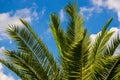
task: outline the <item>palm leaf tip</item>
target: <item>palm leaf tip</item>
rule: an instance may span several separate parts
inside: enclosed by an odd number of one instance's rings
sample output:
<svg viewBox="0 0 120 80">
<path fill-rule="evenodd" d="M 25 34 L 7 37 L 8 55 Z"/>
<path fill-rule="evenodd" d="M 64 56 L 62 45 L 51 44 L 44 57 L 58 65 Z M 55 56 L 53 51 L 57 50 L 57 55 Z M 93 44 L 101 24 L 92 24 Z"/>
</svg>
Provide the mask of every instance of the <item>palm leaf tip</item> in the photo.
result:
<svg viewBox="0 0 120 80">
<path fill-rule="evenodd" d="M 55 13 L 51 13 L 50 18 L 50 19 L 52 23 L 56 29 L 57 30 L 59 28 L 60 24 L 60 20 L 57 14 Z"/>
</svg>

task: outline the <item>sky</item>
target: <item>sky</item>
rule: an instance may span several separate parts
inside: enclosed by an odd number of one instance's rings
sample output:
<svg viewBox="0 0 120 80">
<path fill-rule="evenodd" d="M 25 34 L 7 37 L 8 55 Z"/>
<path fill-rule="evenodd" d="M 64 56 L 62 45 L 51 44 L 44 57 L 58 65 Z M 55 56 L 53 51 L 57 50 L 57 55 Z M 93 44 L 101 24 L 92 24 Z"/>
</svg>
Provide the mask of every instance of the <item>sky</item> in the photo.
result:
<svg viewBox="0 0 120 80">
<path fill-rule="evenodd" d="M 33 29 L 39 36 L 53 53 L 54 57 L 58 58 L 57 57 L 58 53 L 56 47 L 53 37 L 48 25 L 50 22 L 50 15 L 52 12 L 56 12 L 60 18 L 62 24 L 64 29 L 66 28 L 65 26 L 67 22 L 67 18 L 66 14 L 64 10 L 65 5 L 66 5 L 71 1 L 69 0 L 0 0 L 0 57 L 2 57 L 2 50 L 6 49 L 10 50 L 14 50 L 15 49 L 15 45 L 14 43 L 6 33 L 6 29 L 10 26 L 7 25 L 15 24 L 13 25 L 23 26 L 19 20 L 19 18 L 23 18 L 25 20 L 31 25 Z M 88 30 L 91 35 L 92 38 L 95 38 L 96 34 L 100 31 L 108 19 L 112 17 L 113 19 L 112 23 L 110 24 L 109 29 L 112 30 L 119 31 L 120 25 L 120 4 L 119 6 L 120 0 L 72 0 L 76 2 L 77 2 L 78 6 L 79 13 L 83 15 L 84 19 L 84 25 Z M 2 64 L 0 62 L 0 80 L 20 80 L 20 78 Z M 120 50 L 120 46 L 117 50 L 118 51 Z"/>
</svg>

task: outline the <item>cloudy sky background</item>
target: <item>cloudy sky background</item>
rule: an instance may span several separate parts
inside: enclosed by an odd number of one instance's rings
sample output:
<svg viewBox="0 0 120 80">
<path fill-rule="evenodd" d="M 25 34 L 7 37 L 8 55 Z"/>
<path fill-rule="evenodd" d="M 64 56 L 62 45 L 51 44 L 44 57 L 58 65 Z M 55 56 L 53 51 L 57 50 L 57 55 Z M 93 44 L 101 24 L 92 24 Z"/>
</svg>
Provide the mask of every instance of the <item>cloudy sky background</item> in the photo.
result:
<svg viewBox="0 0 120 80">
<path fill-rule="evenodd" d="M 65 11 L 64 13 L 64 9 L 65 5 L 70 1 L 68 0 L 29 0 L 20 0 L 18 3 L 18 0 L 0 0 L 0 40 L 0 56 L 2 56 L 2 54 L 1 54 L 3 49 L 15 49 L 14 43 L 12 41 L 8 36 L 6 33 L 6 29 L 10 26 L 7 26 L 13 24 L 17 25 L 22 26 L 21 21 L 20 23 L 19 18 L 23 18 L 30 23 L 32 27 L 35 31 L 48 46 L 49 49 L 53 52 L 55 57 L 57 56 L 57 52 L 55 44 L 50 30 L 48 26 L 48 24 L 50 21 L 49 16 L 51 12 L 56 12 L 59 16 L 64 29 L 67 21 L 66 16 L 67 18 Z M 109 29 L 117 31 L 119 31 L 120 25 L 120 4 L 119 6 L 120 0 L 73 0 L 76 1 L 78 4 L 78 8 L 81 13 L 84 17 L 85 22 L 84 25 L 88 30 L 91 35 L 92 38 L 94 39 L 96 35 L 102 28 L 106 22 L 109 18 L 113 17 L 113 20 L 109 27 Z M 17 80 L 19 79 L 14 73 L 7 69 L 4 65 L 0 64 L 0 80 Z M 117 50 L 118 53 L 120 47 Z"/>
</svg>

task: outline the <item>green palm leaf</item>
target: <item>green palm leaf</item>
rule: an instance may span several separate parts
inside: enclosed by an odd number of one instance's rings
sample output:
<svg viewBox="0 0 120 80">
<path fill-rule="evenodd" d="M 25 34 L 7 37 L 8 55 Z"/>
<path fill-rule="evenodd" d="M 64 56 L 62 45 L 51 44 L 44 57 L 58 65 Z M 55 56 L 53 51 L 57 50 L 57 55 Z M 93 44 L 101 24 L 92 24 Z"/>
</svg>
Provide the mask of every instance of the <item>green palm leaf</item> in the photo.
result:
<svg viewBox="0 0 120 80">
<path fill-rule="evenodd" d="M 38 41 L 37 43 L 37 41 L 33 36 L 28 30 L 23 27 L 23 28 L 12 26 L 14 27 L 12 27 L 9 29 L 8 30 L 9 33 L 13 39 L 17 41 L 18 48 L 24 51 L 27 51 L 29 53 L 27 54 L 33 53 L 35 58 L 36 58 L 39 64 L 39 67 L 40 65 L 43 69 L 42 70 L 44 71 L 38 71 L 40 72 L 38 73 L 43 72 L 45 77 L 45 74 L 47 79 L 49 72 L 49 71 L 50 70 L 45 67 L 43 66 L 45 66 L 50 67 L 50 66 L 51 65 L 51 67 L 53 67 L 54 67 L 54 70 L 53 70 L 52 69 L 52 68 L 51 69 L 51 71 L 55 71 L 58 71 L 56 70 L 55 69 L 57 69 L 58 68 L 55 68 L 56 63 L 55 65 L 54 63 L 56 62 L 53 63 L 51 59 L 52 65 L 51 64 L 50 63 L 46 62 L 46 63 L 43 61 L 47 61 L 46 60 L 49 61 L 45 54 L 46 53 L 49 53 L 46 51 L 45 53 L 45 50 L 43 46 L 42 48 L 43 45 L 40 46 Z M 49 55 L 49 60 L 50 58 L 50 57 L 53 58 L 52 56 Z M 53 74 L 51 74 L 49 75 L 53 76 Z M 22 35 L 25 34 L 27 35 Z M 44 65 L 42 64 L 44 63 Z M 46 71 L 47 69 L 48 71 Z"/>
<path fill-rule="evenodd" d="M 105 36 L 107 32 L 107 29 L 112 20 L 112 18 L 108 20 L 108 22 L 105 25 L 102 30 L 101 33 L 98 34 L 95 40 L 95 42 L 91 46 L 90 52 L 88 54 L 89 61 L 91 61 L 89 62 L 91 64 L 94 63 L 94 61 L 96 61 L 96 58 L 102 57 L 100 56 L 102 54 L 98 52 L 101 52 L 101 49 L 104 49 L 100 47 L 103 47 L 105 45 L 105 42 L 107 42 L 111 36 L 112 36 L 111 33 L 109 33 L 107 34 L 108 36 L 106 36 L 107 37 L 108 37 L 107 40 L 104 40 Z M 104 42 L 104 45 L 103 42 Z M 104 42 L 104 41 L 106 41 Z M 99 51 L 100 50 L 100 51 Z M 97 56 L 97 57 L 96 57 Z"/>
</svg>

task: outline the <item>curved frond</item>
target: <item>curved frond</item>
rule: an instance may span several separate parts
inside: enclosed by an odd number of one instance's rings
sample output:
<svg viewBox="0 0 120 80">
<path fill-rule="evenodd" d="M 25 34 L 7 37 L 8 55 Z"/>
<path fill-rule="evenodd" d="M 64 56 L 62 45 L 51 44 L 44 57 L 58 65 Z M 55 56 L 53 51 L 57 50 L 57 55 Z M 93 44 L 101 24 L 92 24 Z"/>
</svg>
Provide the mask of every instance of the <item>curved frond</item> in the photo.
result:
<svg viewBox="0 0 120 80">
<path fill-rule="evenodd" d="M 49 79 L 51 74 L 51 76 L 54 76 L 59 75 L 59 71 L 55 62 L 56 61 L 52 61 L 54 60 L 53 57 L 50 52 L 47 51 L 47 49 L 44 44 L 41 43 L 43 42 L 39 43 L 39 42 L 31 33 L 31 32 L 24 27 L 23 28 L 14 26 L 11 26 L 8 30 L 9 35 L 16 41 L 19 49 L 25 51 L 29 52 L 34 54 L 34 56 L 37 60 L 39 63 L 39 67 L 40 65 L 43 69 L 41 70 L 44 70 L 39 72 L 47 73 L 45 78 L 47 79 L 49 73 L 49 75 Z M 52 72 L 50 75 L 49 72 L 51 71 Z M 58 72 L 58 74 L 56 73 L 55 75 L 55 72 Z M 44 62 L 45 60 L 47 62 Z M 22 35 L 25 34 L 27 35 Z M 48 67 L 43 67 L 46 66 Z M 47 53 L 47 57 L 46 55 Z M 44 63 L 44 66 L 43 64 Z M 50 69 L 47 69 L 48 68 Z"/>
<path fill-rule="evenodd" d="M 118 62 L 118 57 L 114 56 L 107 56 L 103 58 L 93 64 L 87 68 L 86 69 L 85 71 L 86 75 L 85 74 L 83 78 L 85 78 L 82 80 L 112 80 L 112 75 L 115 74 L 113 72 L 115 68 L 116 62 Z M 107 78 L 110 77 L 111 77 L 111 78 Z"/>
<path fill-rule="evenodd" d="M 91 48 L 88 54 L 88 60 L 89 60 L 88 64 L 91 64 L 95 62 L 93 61 L 95 61 L 99 58 L 100 58 L 102 54 L 101 53 L 101 52 L 104 48 L 105 45 L 108 41 L 112 35 L 112 33 L 108 33 L 107 29 L 112 20 L 112 18 L 108 20 L 108 21 L 105 25 L 102 30 L 97 36 L 94 43 L 92 45 L 91 43 Z M 106 35 L 107 35 L 107 36 L 106 37 Z"/>
<path fill-rule="evenodd" d="M 66 11 L 69 16 L 70 16 L 69 21 L 67 33 L 67 37 L 69 42 L 70 42 L 70 44 L 74 42 L 76 42 L 82 40 L 84 32 L 83 24 L 84 22 L 82 16 L 78 13 L 77 9 L 77 5 L 75 4 L 68 4 L 65 8 Z"/>
<path fill-rule="evenodd" d="M 120 43 L 120 34 L 118 33 L 116 34 L 112 37 L 111 38 L 105 47 L 104 51 L 102 52 L 104 53 L 103 56 L 112 55 L 114 55 L 115 50 L 116 50 Z"/>
<path fill-rule="evenodd" d="M 10 69 L 13 71 L 20 77 L 24 80 L 29 80 L 30 78 L 34 80 L 41 80 L 40 76 L 38 76 L 36 75 L 34 70 L 27 64 L 26 63 L 24 60 L 17 56 L 15 52 L 5 51 L 4 50 L 4 54 L 7 56 L 5 58 L 7 59 L 2 59 L 1 57 L 0 62 L 1 62 L 5 65 Z"/>
</svg>

